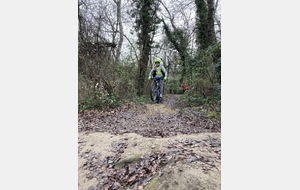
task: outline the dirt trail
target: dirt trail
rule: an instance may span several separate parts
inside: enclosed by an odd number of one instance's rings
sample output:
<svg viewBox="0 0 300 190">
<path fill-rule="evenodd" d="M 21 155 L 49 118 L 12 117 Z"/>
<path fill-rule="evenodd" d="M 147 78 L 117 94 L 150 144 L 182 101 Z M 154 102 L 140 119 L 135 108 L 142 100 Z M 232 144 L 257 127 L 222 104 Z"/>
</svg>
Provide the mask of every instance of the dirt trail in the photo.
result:
<svg viewBox="0 0 300 190">
<path fill-rule="evenodd" d="M 97 158 L 101 160 L 113 154 L 112 149 L 114 144 L 118 142 L 126 142 L 128 145 L 121 154 L 121 158 L 116 165 L 121 164 L 119 167 L 123 167 L 123 165 L 135 160 L 139 162 L 140 158 L 150 153 L 165 151 L 170 151 L 172 159 L 164 165 L 160 167 L 152 174 L 151 180 L 138 188 L 152 190 L 157 189 L 162 190 L 207 189 L 221 189 L 221 133 L 206 133 L 180 134 L 163 135 L 159 136 L 149 130 L 153 128 L 153 125 L 160 125 L 156 128 L 164 131 L 170 129 L 172 134 L 172 129 L 177 128 L 171 125 L 178 124 L 179 128 L 186 127 L 187 122 L 182 122 L 182 118 L 178 116 L 178 109 L 176 109 L 176 101 L 177 95 L 166 98 L 163 104 L 151 104 L 131 106 L 128 112 L 124 112 L 125 116 L 116 122 L 114 116 L 100 117 L 97 118 L 102 126 L 100 130 L 97 124 L 92 122 L 95 115 L 88 120 L 79 120 L 79 125 L 94 125 L 93 130 L 87 130 L 78 133 L 78 139 L 78 190 L 87 190 L 97 189 L 101 189 L 99 185 L 101 179 L 96 176 L 90 179 L 85 177 L 91 172 L 83 168 L 83 166 L 91 155 L 98 153 L 102 154 Z M 122 129 L 129 130 L 124 133 L 120 132 L 116 133 L 107 129 L 114 127 L 113 130 L 119 130 L 116 125 L 125 125 Z M 209 160 L 206 162 L 200 159 L 191 160 L 198 155 Z M 181 146 L 185 140 L 192 141 L 193 144 Z M 212 137 L 217 142 L 217 146 L 211 141 Z M 142 132 L 150 133 L 149 137 Z M 118 189 L 130 189 L 122 187 Z M 142 129 L 145 131 L 137 131 Z M 108 128 L 103 127 L 108 125 Z M 113 189 L 113 185 L 112 187 L 108 189 Z"/>
<path fill-rule="evenodd" d="M 147 110 L 145 114 L 143 115 L 146 117 L 150 117 L 155 115 L 159 113 L 164 114 L 173 114 L 177 112 L 176 110 L 169 106 L 165 104 L 146 104 Z"/>
<path fill-rule="evenodd" d="M 171 95 L 166 98 L 166 99 L 163 103 L 173 108 L 174 110 L 177 106 L 176 105 L 176 101 L 178 97 L 183 96 L 181 95 Z"/>
</svg>

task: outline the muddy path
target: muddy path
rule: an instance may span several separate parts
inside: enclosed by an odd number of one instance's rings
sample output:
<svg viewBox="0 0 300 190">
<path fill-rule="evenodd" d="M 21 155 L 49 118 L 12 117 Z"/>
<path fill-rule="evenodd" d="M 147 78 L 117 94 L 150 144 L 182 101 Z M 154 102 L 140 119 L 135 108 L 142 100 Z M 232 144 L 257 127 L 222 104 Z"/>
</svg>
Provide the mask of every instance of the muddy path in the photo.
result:
<svg viewBox="0 0 300 190">
<path fill-rule="evenodd" d="M 108 132 L 114 135 L 129 133 L 136 133 L 146 137 L 162 137 L 162 138 L 184 134 L 210 133 L 221 132 L 221 125 L 219 121 L 213 121 L 202 116 L 200 112 L 192 111 L 188 113 L 182 113 L 174 106 L 176 99 L 174 95 L 169 97 L 164 101 L 167 103 L 159 104 L 154 103 L 152 104 L 128 104 L 118 108 L 110 112 L 92 111 L 87 111 L 78 115 L 78 132 L 90 131 L 93 132 Z M 168 106 L 169 103 L 172 106 Z"/>
<path fill-rule="evenodd" d="M 201 113 L 191 111 L 189 115 L 181 113 L 176 104 L 177 95 L 172 95 L 164 99 L 163 104 L 127 104 L 122 107 L 109 112 L 93 111 L 86 112 L 78 115 L 78 189 L 82 190 L 103 189 L 168 189 L 172 190 L 193 189 L 221 189 L 221 127 L 219 121 L 211 121 L 201 116 Z"/>
<path fill-rule="evenodd" d="M 178 95 L 174 94 L 176 95 L 169 95 L 166 99 L 165 97 L 165 101 L 163 103 L 173 108 L 174 109 L 178 108 L 178 105 L 177 107 L 176 102 L 177 98 L 181 96 L 182 95 Z"/>
</svg>

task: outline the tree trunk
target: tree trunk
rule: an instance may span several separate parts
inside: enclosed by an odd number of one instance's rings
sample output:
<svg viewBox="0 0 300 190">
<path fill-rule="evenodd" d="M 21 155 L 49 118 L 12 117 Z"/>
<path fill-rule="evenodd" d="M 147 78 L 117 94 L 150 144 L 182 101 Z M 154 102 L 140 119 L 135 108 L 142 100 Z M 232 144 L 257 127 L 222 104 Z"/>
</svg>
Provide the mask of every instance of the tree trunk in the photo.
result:
<svg viewBox="0 0 300 190">
<path fill-rule="evenodd" d="M 118 63 L 120 59 L 121 50 L 123 41 L 123 28 L 121 18 L 121 0 L 116 1 L 115 2 L 117 5 L 117 22 L 119 26 L 120 39 L 119 40 L 117 50 L 116 58 L 116 62 Z"/>
<path fill-rule="evenodd" d="M 145 82 L 145 78 L 146 74 L 147 64 L 149 60 L 149 51 L 145 50 L 142 55 L 141 59 L 139 63 L 139 76 L 138 93 L 139 98 L 142 94 L 143 96 L 143 91 Z M 147 47 L 146 49 L 148 49 Z"/>
<path fill-rule="evenodd" d="M 159 1 L 157 0 L 142 0 L 140 1 L 136 1 L 136 8 L 138 13 L 136 22 L 137 24 L 135 28 L 138 34 L 138 43 L 141 50 L 140 53 L 141 56 L 139 60 L 139 65 L 138 86 L 138 94 L 140 97 L 143 93 L 145 81 L 146 72 L 149 59 L 149 56 L 151 52 L 151 46 L 153 42 L 153 38 L 155 34 L 156 30 L 156 26 L 158 22 L 156 15 L 157 9 L 158 11 Z"/>
<path fill-rule="evenodd" d="M 195 0 L 196 8 L 196 23 L 197 33 L 196 31 L 197 37 L 196 42 L 198 45 L 200 49 L 206 49 L 208 46 L 209 45 L 207 27 L 207 7 L 205 2 L 203 1 L 205 0 Z"/>
<path fill-rule="evenodd" d="M 209 45 L 213 45 L 216 40 L 215 30 L 214 23 L 214 11 L 215 13 L 214 4 L 214 0 L 207 0 L 208 11 L 207 12 L 207 27 L 208 37 Z"/>
</svg>

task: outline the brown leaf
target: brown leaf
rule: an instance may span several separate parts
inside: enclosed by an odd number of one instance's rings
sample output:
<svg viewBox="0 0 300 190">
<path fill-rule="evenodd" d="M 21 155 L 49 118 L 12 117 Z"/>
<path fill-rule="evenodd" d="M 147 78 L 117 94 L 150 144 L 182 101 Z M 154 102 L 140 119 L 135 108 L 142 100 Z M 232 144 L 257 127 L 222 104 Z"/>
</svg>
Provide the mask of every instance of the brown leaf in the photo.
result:
<svg viewBox="0 0 300 190">
<path fill-rule="evenodd" d="M 153 173 L 155 170 L 154 166 L 153 168 L 152 166 L 151 172 Z"/>
<path fill-rule="evenodd" d="M 128 181 L 128 182 L 132 182 L 134 179 L 135 181 L 136 175 L 132 176 Z"/>
</svg>

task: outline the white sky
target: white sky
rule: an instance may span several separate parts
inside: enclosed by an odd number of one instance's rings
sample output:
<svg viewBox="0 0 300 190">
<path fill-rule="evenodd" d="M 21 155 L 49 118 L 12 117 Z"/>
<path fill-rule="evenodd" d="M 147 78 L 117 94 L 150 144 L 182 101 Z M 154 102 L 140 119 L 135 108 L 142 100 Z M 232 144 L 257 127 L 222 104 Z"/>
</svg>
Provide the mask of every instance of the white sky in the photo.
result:
<svg viewBox="0 0 300 190">
<path fill-rule="evenodd" d="M 176 26 L 179 27 L 184 27 L 183 25 L 184 23 L 182 14 L 179 12 L 172 11 L 173 8 L 177 9 L 180 2 L 184 2 L 184 4 L 189 4 L 186 8 L 181 10 L 190 18 L 188 18 L 190 23 L 189 30 L 191 30 L 191 26 L 193 26 L 195 21 L 195 6 L 194 1 L 179 1 L 163 0 L 164 3 L 171 13 L 171 14 L 175 14 L 174 21 Z M 133 30 L 132 26 L 134 26 L 132 22 L 128 23 L 124 23 L 123 26 L 125 35 L 130 39 L 132 43 L 137 40 L 136 32 L 134 31 L 133 35 L 130 34 L 130 29 Z M 159 30 L 155 35 L 154 40 L 155 42 L 159 42 L 163 39 L 162 38 L 164 35 L 162 27 L 162 23 L 160 26 L 161 26 Z M 129 52 L 129 49 L 126 47 L 131 44 L 124 38 L 123 42 L 122 51 L 122 56 L 126 56 Z M 221 0 L 219 0 L 218 5 L 218 7 L 216 11 L 218 13 L 218 17 L 221 22 Z M 160 12 L 164 14 L 165 16 L 169 16 L 165 9 L 161 4 L 160 6 L 161 10 Z M 127 4 L 131 1 L 126 0 L 123 2 L 123 6 Z M 170 28 L 171 26 L 169 20 L 170 19 L 166 19 L 165 22 L 169 24 Z M 217 26 L 215 27 L 216 31 L 219 30 Z M 123 12 L 123 15 L 128 13 Z M 123 21 L 124 21 L 124 16 L 122 17 Z"/>
<path fill-rule="evenodd" d="M 181 27 L 185 28 L 188 26 L 184 26 L 184 18 L 181 12 L 183 12 L 187 17 L 189 24 L 188 32 L 191 33 L 195 22 L 195 9 L 196 11 L 194 0 L 188 0 L 190 1 L 182 0 L 173 1 L 171 0 L 163 0 L 163 2 L 172 14 L 174 14 L 174 22 L 177 27 Z M 121 8 L 122 10 L 122 18 L 123 28 L 124 34 L 128 37 L 132 44 L 136 46 L 137 35 L 133 27 L 134 23 L 134 18 L 132 18 L 127 14 L 127 10 L 131 8 L 131 0 L 122 0 Z M 116 4 L 111 0 L 105 0 L 107 1 L 100 0 L 98 1 L 94 0 L 90 0 L 93 2 L 101 2 L 101 4 L 108 4 L 105 11 L 111 19 L 111 20 L 116 22 L 117 18 L 116 17 Z M 128 47 L 130 44 L 124 36 L 123 41 L 121 55 L 121 60 L 128 55 L 130 51 Z M 163 40 L 164 33 L 161 22 L 159 29 L 155 35 L 154 39 L 155 43 L 159 43 Z M 160 3 L 160 7 L 159 16 L 165 15 L 163 17 L 170 17 L 164 7 Z M 221 0 L 218 0 L 218 7 L 216 11 L 218 15 L 219 20 L 221 20 Z M 105 31 L 104 35 L 107 39 L 111 40 L 111 33 Z M 165 22 L 171 27 L 169 19 L 165 18 Z M 106 26 L 107 30 L 111 31 L 110 26 Z M 116 40 L 120 39 L 118 34 L 116 39 Z M 215 31 L 219 30 L 216 25 Z M 133 34 L 129 33 L 133 30 Z M 105 10 L 99 10 L 104 11 Z"/>
</svg>

